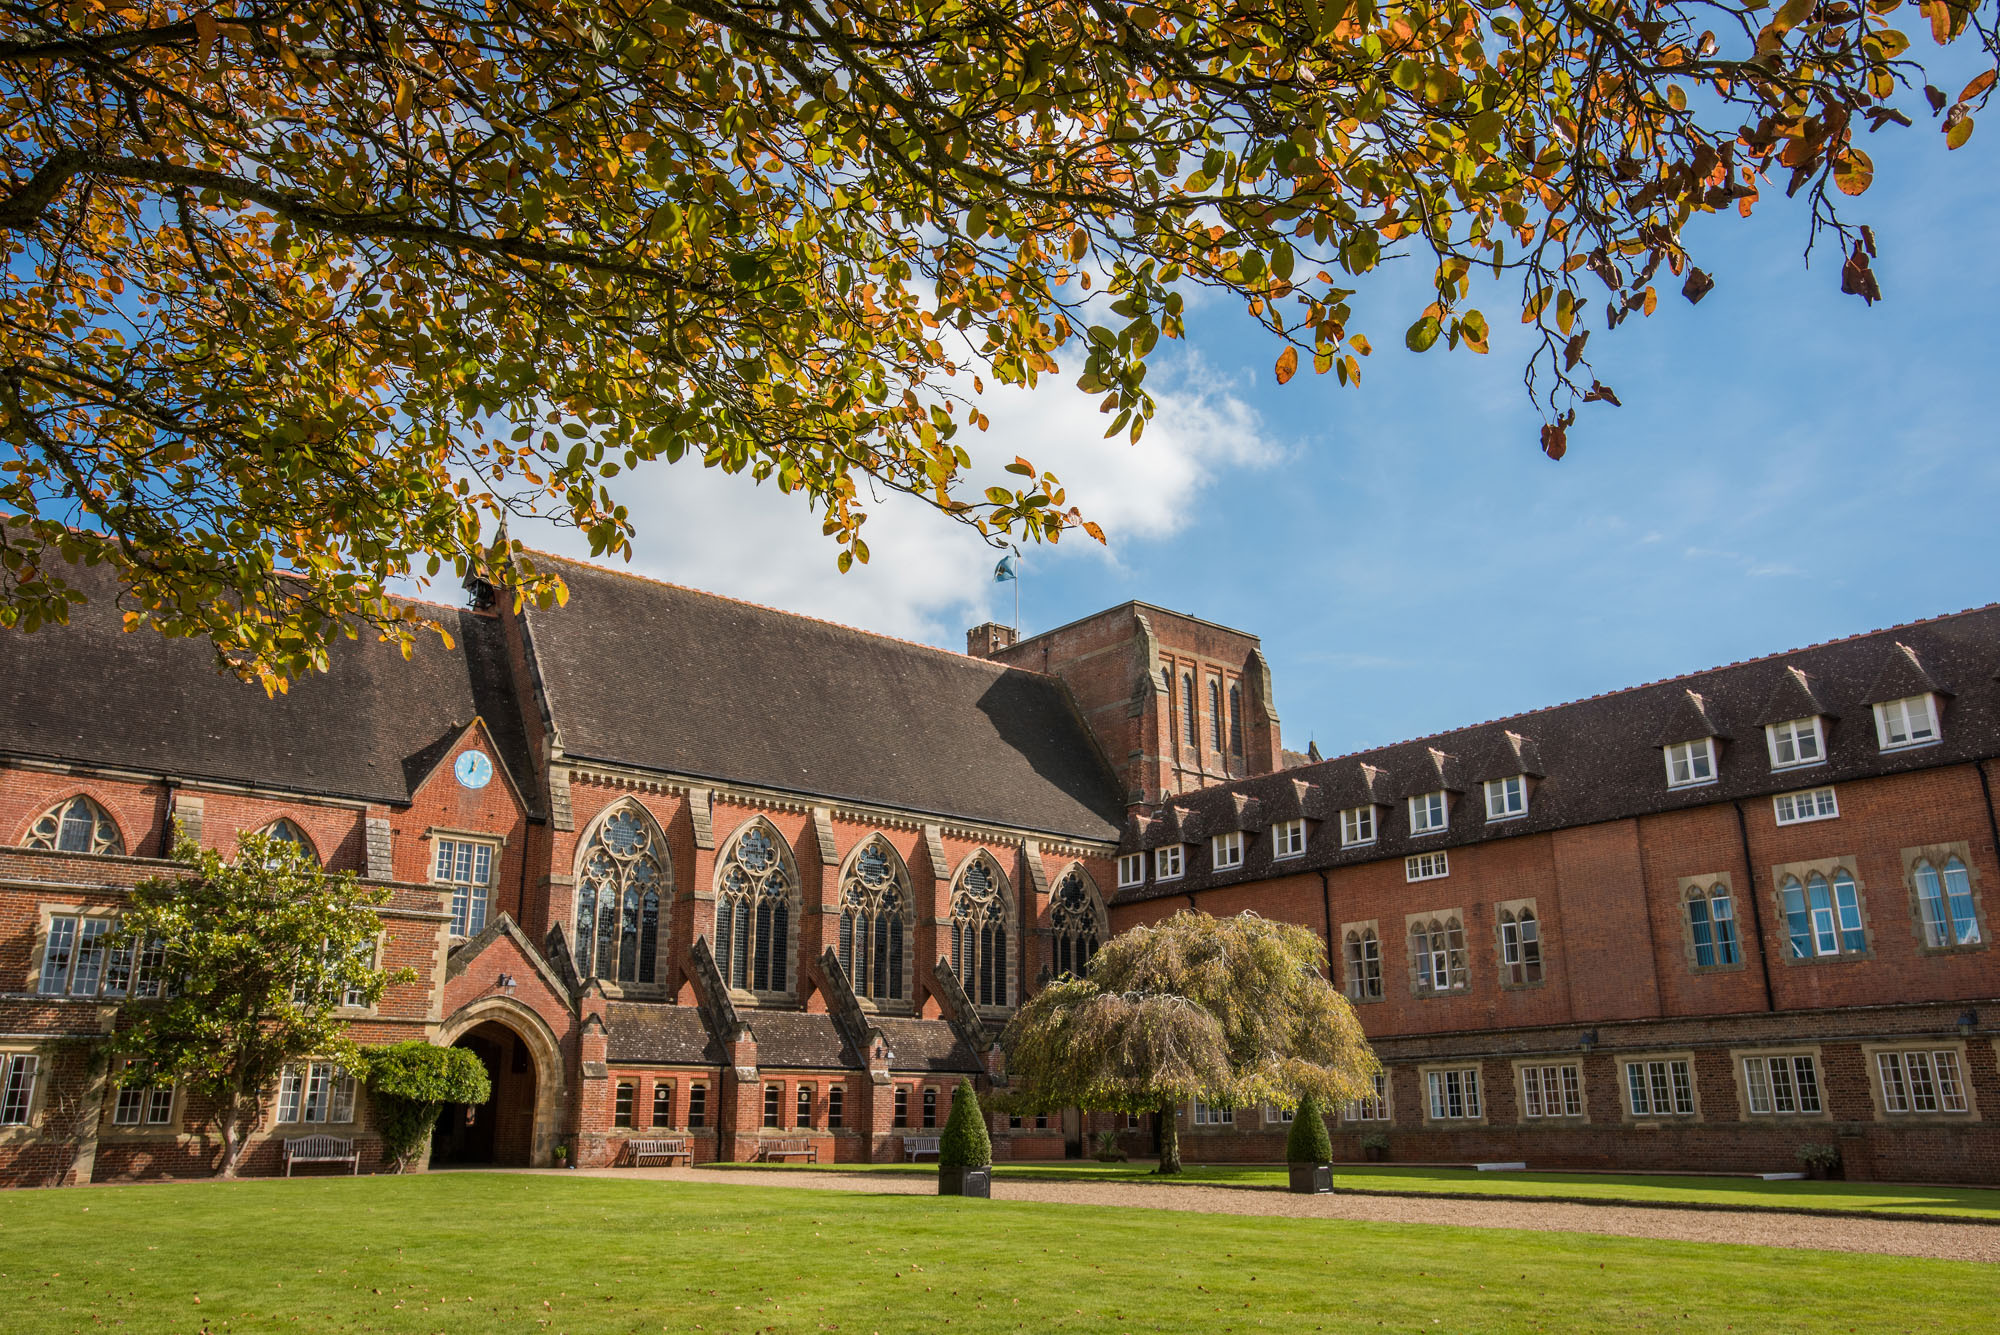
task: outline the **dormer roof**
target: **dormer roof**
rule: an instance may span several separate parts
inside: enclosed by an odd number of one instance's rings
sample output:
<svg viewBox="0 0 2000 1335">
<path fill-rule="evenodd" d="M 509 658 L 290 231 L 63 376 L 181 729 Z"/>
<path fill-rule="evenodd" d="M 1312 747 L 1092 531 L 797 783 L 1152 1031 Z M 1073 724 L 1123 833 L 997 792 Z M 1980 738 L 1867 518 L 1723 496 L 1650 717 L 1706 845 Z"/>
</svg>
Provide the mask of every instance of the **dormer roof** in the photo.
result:
<svg viewBox="0 0 2000 1335">
<path fill-rule="evenodd" d="M 1657 734 L 1655 746 L 1664 747 L 1724 735 L 1713 721 L 1703 694 L 1690 688 L 1680 691 L 1668 706 L 1665 722 Z"/>
<path fill-rule="evenodd" d="M 1924 694 L 1943 694 L 1914 650 L 1900 641 L 1892 644 L 1863 702 L 1872 705 Z"/>
<path fill-rule="evenodd" d="M 1795 666 L 1786 666 L 1755 720 L 1759 727 L 1810 717 L 1832 716 L 1816 694 L 1806 673 Z"/>
</svg>

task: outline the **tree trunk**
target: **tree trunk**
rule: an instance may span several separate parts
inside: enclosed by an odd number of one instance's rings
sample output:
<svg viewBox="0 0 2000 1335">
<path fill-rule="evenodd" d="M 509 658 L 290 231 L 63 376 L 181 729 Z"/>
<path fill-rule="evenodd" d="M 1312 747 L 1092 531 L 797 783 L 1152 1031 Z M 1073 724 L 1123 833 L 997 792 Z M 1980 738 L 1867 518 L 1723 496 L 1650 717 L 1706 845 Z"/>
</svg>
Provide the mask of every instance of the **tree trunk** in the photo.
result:
<svg viewBox="0 0 2000 1335">
<path fill-rule="evenodd" d="M 1157 1115 L 1160 1119 L 1160 1158 L 1157 1173 L 1165 1175 L 1180 1174 L 1182 1170 L 1177 1121 L 1177 1107 L 1174 1103 L 1162 1104 Z"/>
<path fill-rule="evenodd" d="M 241 1113 L 242 1103 L 238 1098 L 231 1098 L 220 1112 L 218 1117 L 222 1144 L 222 1157 L 216 1176 L 222 1179 L 234 1179 L 237 1175 L 244 1138 Z"/>
</svg>

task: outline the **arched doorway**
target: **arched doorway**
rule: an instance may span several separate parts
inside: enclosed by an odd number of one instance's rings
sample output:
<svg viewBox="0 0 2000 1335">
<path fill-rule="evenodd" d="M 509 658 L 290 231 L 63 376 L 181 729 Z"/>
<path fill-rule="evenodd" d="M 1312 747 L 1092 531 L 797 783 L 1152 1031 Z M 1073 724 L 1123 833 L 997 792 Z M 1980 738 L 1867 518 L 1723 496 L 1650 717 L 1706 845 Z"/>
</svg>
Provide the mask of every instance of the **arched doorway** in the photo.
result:
<svg viewBox="0 0 2000 1335">
<path fill-rule="evenodd" d="M 497 1021 L 484 1021 L 465 1033 L 452 1045 L 473 1052 L 488 1072 L 492 1093 L 483 1105 L 448 1104 L 442 1109 L 433 1138 L 432 1163 L 439 1165 L 485 1165 L 526 1166 L 531 1160 L 534 1144 L 536 1077 L 534 1059 L 527 1045 L 511 1028 Z"/>
<path fill-rule="evenodd" d="M 510 997 L 490 995 L 463 1008 L 443 1023 L 434 1041 L 471 1050 L 487 1069 L 493 1094 L 481 1105 L 447 1104 L 434 1131 L 431 1162 L 437 1165 L 549 1166 L 562 1134 L 562 1111 L 565 1106 L 564 1071 L 560 1045 L 556 1035 L 535 1011 Z"/>
</svg>

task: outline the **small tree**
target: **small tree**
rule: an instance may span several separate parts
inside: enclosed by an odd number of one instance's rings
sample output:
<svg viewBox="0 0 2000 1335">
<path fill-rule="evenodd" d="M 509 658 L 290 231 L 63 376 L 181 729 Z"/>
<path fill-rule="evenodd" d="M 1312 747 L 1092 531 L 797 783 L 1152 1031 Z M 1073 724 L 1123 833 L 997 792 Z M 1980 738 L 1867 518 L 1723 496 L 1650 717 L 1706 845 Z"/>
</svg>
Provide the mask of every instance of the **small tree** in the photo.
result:
<svg viewBox="0 0 2000 1335">
<path fill-rule="evenodd" d="M 1323 1164 L 1332 1161 L 1332 1146 L 1322 1106 L 1315 1096 L 1308 1094 L 1300 1098 L 1287 1138 L 1287 1162 L 1295 1164 Z"/>
<path fill-rule="evenodd" d="M 938 1162 L 941 1168 L 977 1168 L 991 1166 L 992 1149 L 983 1111 L 970 1081 L 962 1078 L 953 1096 L 953 1102 L 940 1141 Z"/>
<path fill-rule="evenodd" d="M 396 1172 L 404 1172 L 426 1151 L 441 1108 L 448 1103 L 481 1104 L 491 1096 L 491 1083 L 486 1069 L 473 1052 L 462 1048 L 442 1047 L 417 1039 L 367 1050 L 368 1086 L 376 1113 L 376 1126 Z"/>
<path fill-rule="evenodd" d="M 164 996 L 141 997 L 139 985 L 122 1005 L 113 1050 L 134 1060 L 119 1075 L 126 1084 L 171 1078 L 213 1105 L 223 1146 L 218 1176 L 232 1177 L 264 1096 L 286 1065 L 310 1057 L 330 1059 L 359 1074 L 366 1066 L 338 1011 L 345 1001 L 372 1006 L 390 983 L 412 980 L 412 970 L 384 971 L 373 960 L 387 891 L 363 889 L 352 873 L 329 873 L 295 844 L 250 833 L 241 837 L 233 862 L 184 838 L 173 849 L 183 874 L 149 880 L 136 886 L 110 947 L 139 961 L 139 984 L 150 971 L 162 976 Z"/>
<path fill-rule="evenodd" d="M 1021 1007 L 1002 1038 L 1018 1089 L 1005 1100 L 1010 1111 L 1045 1112 L 1064 1107 L 1156 1112 L 1161 1124 L 1161 1173 L 1181 1172 L 1176 1109 L 1193 1098 L 1230 1107 L 1269 1102 L 1292 1104 L 1310 1093 L 1329 1104 L 1370 1094 L 1378 1066 L 1349 1004 L 1321 975 L 1324 956 L 1318 937 L 1305 927 L 1274 922 L 1250 913 L 1224 919 L 1185 910 L 1158 924 L 1133 929 L 1112 940 L 1093 959 L 1089 977 L 1056 982 Z"/>
</svg>

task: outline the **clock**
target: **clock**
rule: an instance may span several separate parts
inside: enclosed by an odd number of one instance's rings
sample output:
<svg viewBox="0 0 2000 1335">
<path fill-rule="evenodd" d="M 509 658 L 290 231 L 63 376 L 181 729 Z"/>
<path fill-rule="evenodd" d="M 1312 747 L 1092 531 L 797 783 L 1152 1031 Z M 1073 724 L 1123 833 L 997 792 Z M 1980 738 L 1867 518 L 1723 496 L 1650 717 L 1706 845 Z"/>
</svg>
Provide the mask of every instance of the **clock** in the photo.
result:
<svg viewBox="0 0 2000 1335">
<path fill-rule="evenodd" d="M 474 749 L 462 753 L 455 762 L 454 773 L 460 785 L 475 790 L 485 787 L 492 778 L 493 770 L 491 759 L 482 751 Z"/>
</svg>

